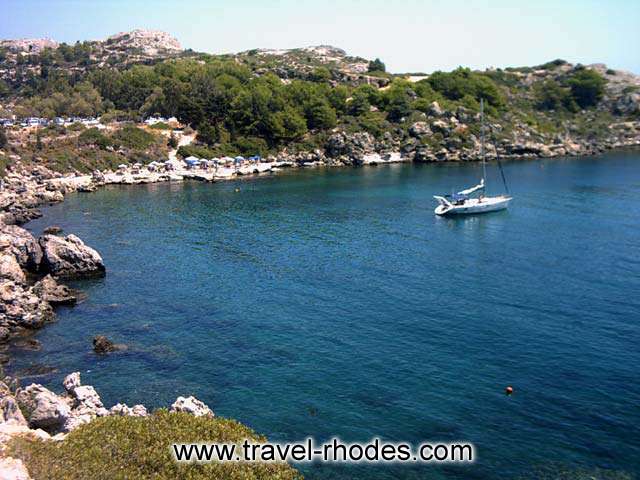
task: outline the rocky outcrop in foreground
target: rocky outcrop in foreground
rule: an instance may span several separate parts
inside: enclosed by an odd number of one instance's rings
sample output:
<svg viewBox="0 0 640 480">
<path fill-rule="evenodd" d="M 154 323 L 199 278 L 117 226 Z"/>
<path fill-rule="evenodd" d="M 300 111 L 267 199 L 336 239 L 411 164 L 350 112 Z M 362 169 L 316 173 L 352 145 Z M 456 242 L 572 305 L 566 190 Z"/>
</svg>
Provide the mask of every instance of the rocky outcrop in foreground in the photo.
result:
<svg viewBox="0 0 640 480">
<path fill-rule="evenodd" d="M 95 250 L 85 245 L 81 239 L 74 235 L 69 235 L 64 238 L 53 235 L 46 234 L 39 238 L 39 244 L 42 249 L 42 261 L 40 265 L 40 270 L 53 275 L 59 278 L 77 278 L 89 276 L 100 276 L 104 274 L 105 268 L 102 258 Z"/>
<path fill-rule="evenodd" d="M 77 301 L 78 293 L 57 281 L 62 278 L 78 278 L 105 274 L 105 268 L 103 260 L 95 250 L 85 245 L 78 237 L 71 235 L 63 238 L 52 235 L 45 235 L 37 239 L 28 231 L 18 226 L 0 224 L 0 343 L 7 342 L 11 337 L 41 327 L 55 318 L 53 307 L 60 305 L 72 305 Z"/>
<path fill-rule="evenodd" d="M 73 183 L 54 182 L 54 180 L 62 176 L 40 166 L 26 168 L 19 162 L 10 167 L 0 183 L 0 224 L 9 225 L 20 225 L 43 215 L 37 208 L 41 205 L 51 204 L 63 201 L 66 193 L 75 190 Z"/>
<path fill-rule="evenodd" d="M 49 441 L 62 441 L 70 431 L 97 418 L 112 415 L 123 416 L 146 417 L 148 413 L 147 408 L 140 404 L 130 407 L 120 402 L 107 410 L 96 390 L 91 385 L 82 385 L 79 371 L 66 376 L 63 382 L 64 392 L 58 395 L 40 384 L 32 384 L 22 388 L 14 388 L 16 383 L 9 378 L 0 381 L 0 479 L 29 479 L 28 472 L 20 460 L 4 457 L 4 453 L 7 444 L 14 436 L 30 436 Z M 168 409 L 173 412 L 183 412 L 198 416 L 214 416 L 213 412 L 206 404 L 192 396 L 186 398 L 180 396 Z"/>
</svg>

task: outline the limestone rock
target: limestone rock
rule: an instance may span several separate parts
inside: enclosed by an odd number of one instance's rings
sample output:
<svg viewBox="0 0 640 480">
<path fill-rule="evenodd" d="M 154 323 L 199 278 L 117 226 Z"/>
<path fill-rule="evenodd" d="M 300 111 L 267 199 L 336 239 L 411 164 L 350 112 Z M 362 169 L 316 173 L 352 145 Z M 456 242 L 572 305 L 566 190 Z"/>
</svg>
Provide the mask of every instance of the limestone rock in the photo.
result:
<svg viewBox="0 0 640 480">
<path fill-rule="evenodd" d="M 170 412 L 185 412 L 197 416 L 214 416 L 213 411 L 204 403 L 193 396 L 185 397 L 179 396 L 170 408 Z"/>
<path fill-rule="evenodd" d="M 74 392 L 75 388 L 81 386 L 80 372 L 73 372 L 65 377 L 63 381 L 63 386 L 67 392 L 71 394 Z"/>
<path fill-rule="evenodd" d="M 98 335 L 93 338 L 93 348 L 96 353 L 100 354 L 104 354 L 113 352 L 122 349 L 122 346 L 114 343 L 105 336 L 103 335 Z"/>
<path fill-rule="evenodd" d="M 110 408 L 110 415 L 126 416 L 143 417 L 149 416 L 145 406 L 140 404 L 129 407 L 125 404 L 119 403 Z"/>
<path fill-rule="evenodd" d="M 409 134 L 415 137 L 420 137 L 432 133 L 427 122 L 414 122 L 409 129 Z"/>
<path fill-rule="evenodd" d="M 445 134 L 446 134 L 450 131 L 449 126 L 445 121 L 441 120 L 437 120 L 432 123 L 432 127 L 433 131 L 439 132 Z"/>
<path fill-rule="evenodd" d="M 9 280 L 19 284 L 26 284 L 26 277 L 14 255 L 11 253 L 0 254 L 0 279 Z"/>
<path fill-rule="evenodd" d="M 52 274 L 57 277 L 72 278 L 76 278 L 90 276 L 102 276 L 105 272 L 104 262 L 98 252 L 91 248 L 85 245 L 81 239 L 74 235 L 69 235 L 64 238 L 52 235 L 44 235 L 38 239 L 43 251 L 43 257 L 41 268 L 43 272 Z"/>
<path fill-rule="evenodd" d="M 62 426 L 62 432 L 69 432 L 75 429 L 84 424 L 90 423 L 95 417 L 89 414 L 81 414 L 75 413 L 66 418 L 65 422 Z"/>
<path fill-rule="evenodd" d="M 77 301 L 77 295 L 73 290 L 66 286 L 58 283 L 51 275 L 47 275 L 33 286 L 33 292 L 43 300 L 48 302 L 53 305 L 74 305 Z"/>
<path fill-rule="evenodd" d="M 24 417 L 21 411 L 15 398 L 11 395 L 6 395 L 0 399 L 0 422 L 12 422 L 19 425 L 27 425 L 27 422 Z"/>
<path fill-rule="evenodd" d="M 13 225 L 4 225 L 0 233 L 0 247 L 12 252 L 21 267 L 22 268 L 32 272 L 37 272 L 40 263 L 42 259 L 42 251 L 37 241 L 30 232 L 20 227 Z"/>
<path fill-rule="evenodd" d="M 1 46 L 15 52 L 19 52 L 22 51 L 32 53 L 38 53 L 46 48 L 54 49 L 58 47 L 59 43 L 49 38 L 32 38 L 28 39 L 0 40 L 0 46 Z"/>
<path fill-rule="evenodd" d="M 83 409 L 98 413 L 104 406 L 99 395 L 96 391 L 93 386 L 76 386 L 73 390 L 72 394 L 74 398 L 73 409 Z"/>
<path fill-rule="evenodd" d="M 37 384 L 32 384 L 24 389 L 18 390 L 17 396 L 17 400 L 24 415 L 29 424 L 33 428 L 41 428 L 47 431 L 58 431 L 63 428 L 65 423 L 70 415 L 70 408 L 66 401 L 41 385 Z"/>
<path fill-rule="evenodd" d="M 12 281 L 4 281 L 0 283 L 0 326 L 11 329 L 16 327 L 31 328 L 39 328 L 49 321 L 53 320 L 54 314 L 51 306 L 48 302 L 44 301 L 35 294 L 32 289 L 29 289 Z"/>
<path fill-rule="evenodd" d="M 9 457 L 0 458 L 0 478 L 6 480 L 32 480 L 28 472 L 22 461 L 22 460 Z"/>
<path fill-rule="evenodd" d="M 615 105 L 615 111 L 622 114 L 631 114 L 635 113 L 640 112 L 640 93 L 636 92 L 631 92 L 623 96 L 618 99 Z"/>
<path fill-rule="evenodd" d="M 443 115 L 444 114 L 444 110 L 442 109 L 437 101 L 434 101 L 429 105 L 428 112 L 429 115 L 438 117 Z"/>
<path fill-rule="evenodd" d="M 359 132 L 352 134 L 348 134 L 344 132 L 338 132 L 329 137 L 325 147 L 328 155 L 335 158 L 344 157 L 351 163 L 358 165 L 362 163 L 362 159 L 366 154 L 375 152 L 375 140 L 373 136 L 367 132 Z"/>
<path fill-rule="evenodd" d="M 120 51 L 130 49 L 136 51 L 140 51 L 145 55 L 152 56 L 169 53 L 179 53 L 182 49 L 181 44 L 173 37 L 164 31 L 137 29 L 129 32 L 123 32 L 110 36 L 105 43 L 112 49 L 116 48 Z"/>
<path fill-rule="evenodd" d="M 43 232 L 44 234 L 48 234 L 55 235 L 62 233 L 63 229 L 61 227 L 53 225 L 53 226 L 46 227 Z"/>
</svg>

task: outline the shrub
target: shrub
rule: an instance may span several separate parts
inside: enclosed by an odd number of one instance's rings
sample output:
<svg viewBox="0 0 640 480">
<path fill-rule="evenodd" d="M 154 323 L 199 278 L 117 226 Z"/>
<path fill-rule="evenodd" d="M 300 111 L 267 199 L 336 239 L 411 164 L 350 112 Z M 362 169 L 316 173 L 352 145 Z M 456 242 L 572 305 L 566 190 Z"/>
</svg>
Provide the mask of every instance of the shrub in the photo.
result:
<svg viewBox="0 0 640 480">
<path fill-rule="evenodd" d="M 68 126 L 68 130 L 75 131 L 82 131 L 86 129 L 86 126 L 83 124 L 79 122 L 75 122 Z"/>
<path fill-rule="evenodd" d="M 281 463 L 243 463 L 237 462 L 198 464 L 178 463 L 174 461 L 171 444 L 196 442 L 241 443 L 246 439 L 263 442 L 267 440 L 236 421 L 219 418 L 197 417 L 184 413 L 170 413 L 165 410 L 159 410 L 147 418 L 110 416 L 98 418 L 70 433 L 64 441 L 58 442 L 21 438 L 16 439 L 10 444 L 11 455 L 24 461 L 31 476 L 36 479 L 107 479 L 124 478 L 132 480 L 152 478 L 160 480 L 181 478 L 186 479 L 302 479 L 301 475 L 289 465 Z"/>
<path fill-rule="evenodd" d="M 0 127 L 0 149 L 4 149 L 7 145 L 8 144 L 8 140 L 4 127 Z"/>
<path fill-rule="evenodd" d="M 117 140 L 122 145 L 128 148 L 142 150 L 148 148 L 154 141 L 155 137 L 151 134 L 133 125 L 127 125 L 113 133 L 113 138 Z"/>
<path fill-rule="evenodd" d="M 183 145 L 178 148 L 177 155 L 183 158 L 194 156 L 200 158 L 212 158 L 216 156 L 216 151 L 205 146 L 191 145 Z"/>
<path fill-rule="evenodd" d="M 234 140 L 233 144 L 236 148 L 241 154 L 246 156 L 257 155 L 265 156 L 268 152 L 268 147 L 266 143 L 263 139 L 256 137 L 239 137 Z"/>
<path fill-rule="evenodd" d="M 560 59 L 556 59 L 554 60 L 533 68 L 548 70 L 551 70 L 563 65 L 565 65 L 568 63 L 566 60 Z"/>
<path fill-rule="evenodd" d="M 311 73 L 310 79 L 315 82 L 326 82 L 331 80 L 332 76 L 331 72 L 325 67 L 318 67 Z"/>
<path fill-rule="evenodd" d="M 556 80 L 547 80 L 534 86 L 534 94 L 537 108 L 543 110 L 558 110 L 565 108 L 573 113 L 579 109 L 569 89 L 560 85 Z"/>
<path fill-rule="evenodd" d="M 82 132 L 78 137 L 78 143 L 81 145 L 95 145 L 102 149 L 105 149 L 109 146 L 113 146 L 114 144 L 113 140 L 106 136 L 97 128 L 93 127 Z"/>
<path fill-rule="evenodd" d="M 328 129 L 332 128 L 336 125 L 337 119 L 335 110 L 325 101 L 318 99 L 309 105 L 306 112 L 307 123 L 310 129 Z"/>
<path fill-rule="evenodd" d="M 137 122 L 141 120 L 141 116 L 137 113 L 128 111 L 116 110 L 111 110 L 101 115 L 100 120 L 102 124 L 110 123 L 116 121 L 128 121 Z"/>
<path fill-rule="evenodd" d="M 386 70 L 386 66 L 378 57 L 374 60 L 369 62 L 368 71 L 371 72 L 385 72 Z"/>
<path fill-rule="evenodd" d="M 575 73 L 567 82 L 571 90 L 571 94 L 578 105 L 583 108 L 596 105 L 602 97 L 604 93 L 604 86 L 607 82 L 600 74 L 595 71 L 584 68 Z"/>
<path fill-rule="evenodd" d="M 494 81 L 488 76 L 481 73 L 473 72 L 467 68 L 459 68 L 451 72 L 434 72 L 427 80 L 431 86 L 435 91 L 440 93 L 446 98 L 450 100 L 460 100 L 466 95 L 470 95 L 479 101 L 482 97 L 492 105 L 496 107 L 501 107 L 504 103 L 504 99 L 500 91 Z"/>
<path fill-rule="evenodd" d="M 172 128 L 171 126 L 164 122 L 157 122 L 150 126 L 150 128 L 160 130 L 168 130 Z"/>
<path fill-rule="evenodd" d="M 359 117 L 358 121 L 361 128 L 374 136 L 374 137 L 379 138 L 387 131 L 391 128 L 390 123 L 386 121 L 381 113 L 377 112 L 369 112 Z"/>
<path fill-rule="evenodd" d="M 370 104 L 367 93 L 362 90 L 356 90 L 353 95 L 348 105 L 347 110 L 349 114 L 355 116 L 359 116 L 364 114 L 370 111 L 371 104 Z"/>
</svg>

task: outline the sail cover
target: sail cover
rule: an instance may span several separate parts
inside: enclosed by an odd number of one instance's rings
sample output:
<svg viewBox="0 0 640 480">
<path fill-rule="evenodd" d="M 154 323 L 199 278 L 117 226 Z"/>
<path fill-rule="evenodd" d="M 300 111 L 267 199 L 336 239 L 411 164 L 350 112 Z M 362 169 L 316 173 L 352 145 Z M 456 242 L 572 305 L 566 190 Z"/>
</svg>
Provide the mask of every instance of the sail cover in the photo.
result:
<svg viewBox="0 0 640 480">
<path fill-rule="evenodd" d="M 458 195 L 470 195 L 475 192 L 479 190 L 484 189 L 485 185 L 484 184 L 484 179 L 481 179 L 481 183 L 473 187 L 458 192 Z"/>
</svg>

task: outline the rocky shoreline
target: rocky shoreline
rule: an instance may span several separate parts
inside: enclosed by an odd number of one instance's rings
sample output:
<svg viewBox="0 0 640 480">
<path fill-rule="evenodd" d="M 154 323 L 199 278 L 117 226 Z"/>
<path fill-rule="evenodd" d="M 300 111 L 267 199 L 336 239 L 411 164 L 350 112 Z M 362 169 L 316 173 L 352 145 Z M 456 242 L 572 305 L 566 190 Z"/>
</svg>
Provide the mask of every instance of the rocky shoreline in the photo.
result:
<svg viewBox="0 0 640 480">
<path fill-rule="evenodd" d="M 102 186 L 114 184 L 140 184 L 194 180 L 212 182 L 262 174 L 276 174 L 284 169 L 371 165 L 402 162 L 472 161 L 479 159 L 479 147 L 454 149 L 439 153 L 424 153 L 422 145 L 411 149 L 406 142 L 401 147 L 392 141 L 393 136 L 389 133 L 385 141 L 377 141 L 367 132 L 351 134 L 339 132 L 330 136 L 325 150 L 290 154 L 283 152 L 277 157 L 269 157 L 258 162 L 245 163 L 231 167 L 212 166 L 193 168 L 178 159 L 154 166 L 128 165 L 115 171 L 96 171 L 91 175 L 61 175 L 42 166 L 30 167 L 17 161 L 6 174 L 0 190 L 0 346 L 5 345 L 12 338 L 21 336 L 53 320 L 55 316 L 53 308 L 58 305 L 73 305 L 80 294 L 58 282 L 62 280 L 105 275 L 105 266 L 100 254 L 73 235 L 61 236 L 59 227 L 49 227 L 43 236 L 36 238 L 28 231 L 18 226 L 42 215 L 38 207 L 63 201 L 66 194 L 77 191 L 90 192 Z M 487 158 L 526 159 L 544 157 L 594 155 L 612 149 L 640 146 L 640 122 L 628 122 L 624 136 L 614 136 L 605 142 L 577 143 L 573 140 L 565 140 L 553 145 L 529 143 L 492 146 L 487 149 Z M 410 130 L 416 139 L 433 132 L 434 124 L 416 122 Z M 0 363 L 6 363 L 7 356 L 0 350 Z M 435 103 L 434 115 L 444 114 Z M 457 123 L 453 115 L 447 121 L 450 126 Z"/>
<path fill-rule="evenodd" d="M 454 113 L 444 112 L 435 101 L 430 111 L 431 122 L 415 122 L 410 129 L 411 139 L 400 142 L 388 131 L 380 141 L 364 131 L 352 134 L 338 131 L 329 137 L 325 149 L 299 153 L 281 152 L 279 156 L 227 166 L 206 164 L 195 168 L 176 158 L 164 163 L 124 165 L 116 171 L 95 171 L 90 175 L 73 174 L 63 175 L 41 166 L 32 167 L 18 161 L 9 168 L 0 187 L 0 345 L 6 344 L 9 339 L 38 328 L 54 319 L 53 306 L 76 303 L 78 293 L 59 283 L 60 280 L 104 275 L 105 267 L 100 255 L 75 235 L 59 236 L 59 229 L 52 227 L 37 240 L 29 231 L 18 226 L 42 215 L 38 207 L 63 201 L 66 194 L 78 191 L 90 192 L 102 186 L 114 184 L 139 184 L 193 180 L 213 182 L 247 176 L 279 173 L 282 169 L 372 165 L 401 162 L 473 161 L 480 157 L 480 142 L 472 135 L 474 143 L 470 148 L 453 144 L 434 153 L 419 140 L 438 132 L 447 138 L 469 118 L 464 108 Z M 594 155 L 612 149 L 640 146 L 640 122 L 624 122 L 623 128 L 611 128 L 611 134 L 606 141 L 579 142 L 569 137 L 555 138 L 552 144 L 529 141 L 491 145 L 487 149 L 487 158 L 525 159 L 544 157 Z"/>
<path fill-rule="evenodd" d="M 139 184 L 188 180 L 217 181 L 243 176 L 277 172 L 286 168 L 323 167 L 372 165 L 400 162 L 471 161 L 478 159 L 479 147 L 454 149 L 433 153 L 419 143 L 420 136 L 432 133 L 434 126 L 416 122 L 410 130 L 417 142 L 400 145 L 389 135 L 387 141 L 377 142 L 370 134 L 362 132 L 354 134 L 336 133 L 330 137 L 325 150 L 292 154 L 284 152 L 277 158 L 270 157 L 262 161 L 228 168 L 191 168 L 178 159 L 168 168 L 133 165 L 114 171 L 95 172 L 91 175 L 60 175 L 41 166 L 29 167 L 16 162 L 5 176 L 0 193 L 0 364 L 8 362 L 6 349 L 10 341 L 26 336 L 55 319 L 54 308 L 59 305 L 74 305 L 82 294 L 59 282 L 66 280 L 106 275 L 106 269 L 100 254 L 73 234 L 62 236 L 59 227 L 50 227 L 38 239 L 19 225 L 41 216 L 39 207 L 63 201 L 66 194 L 77 191 L 92 191 L 101 186 L 112 184 Z M 61 440 L 73 429 L 98 417 L 110 415 L 147 416 L 147 409 L 142 405 L 128 406 L 120 403 L 107 410 L 93 387 L 80 385 L 80 373 L 67 375 L 63 383 L 65 393 L 58 395 L 36 383 L 20 389 L 17 381 L 8 377 L 0 381 L 0 478 L 29 478 L 22 461 L 4 457 L 3 448 L 14 435 L 30 435 L 43 439 Z M 640 122 L 628 122 L 625 135 L 612 137 L 608 142 L 577 143 L 566 139 L 552 145 L 533 143 L 501 145 L 488 150 L 488 158 L 528 158 L 600 154 L 609 149 L 640 146 Z M 179 397 L 169 409 L 200 415 L 214 415 L 208 406 L 193 397 Z M 456 122 L 452 119 L 447 119 L 448 128 Z"/>
<path fill-rule="evenodd" d="M 98 253 L 73 234 L 62 237 L 49 234 L 45 234 L 36 239 L 30 232 L 16 225 L 1 225 L 0 230 L 0 343 L 5 344 L 12 338 L 22 336 L 54 320 L 55 314 L 52 307 L 59 305 L 73 305 L 77 300 L 79 293 L 57 282 L 61 279 L 72 279 L 104 275 L 105 267 L 102 259 Z"/>
</svg>

